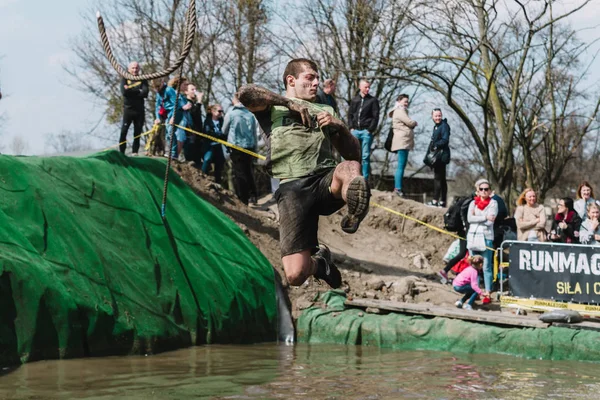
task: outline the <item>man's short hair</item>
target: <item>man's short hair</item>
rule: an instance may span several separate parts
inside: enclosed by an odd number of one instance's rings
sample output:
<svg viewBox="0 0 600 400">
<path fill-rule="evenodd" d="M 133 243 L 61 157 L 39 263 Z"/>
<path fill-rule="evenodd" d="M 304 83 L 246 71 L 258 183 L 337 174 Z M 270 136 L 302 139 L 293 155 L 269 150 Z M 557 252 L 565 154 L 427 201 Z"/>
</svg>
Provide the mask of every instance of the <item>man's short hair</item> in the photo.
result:
<svg viewBox="0 0 600 400">
<path fill-rule="evenodd" d="M 323 84 L 324 87 L 329 87 L 336 84 L 335 80 L 331 79 L 326 79 Z"/>
<path fill-rule="evenodd" d="M 361 78 L 359 81 L 359 87 L 360 85 L 360 84 L 364 82 L 364 83 L 369 84 L 371 83 L 365 78 Z"/>
<path fill-rule="evenodd" d="M 318 68 L 317 64 L 313 61 L 305 58 L 298 58 L 290 61 L 287 65 L 283 74 L 283 79 L 284 87 L 288 88 L 287 87 L 287 76 L 291 75 L 295 78 L 299 77 L 300 73 L 304 72 L 305 68 L 307 67 L 312 69 L 316 72 L 318 72 Z"/>
<path fill-rule="evenodd" d="M 409 99 L 409 95 L 404 93 L 403 93 L 399 95 L 397 99 L 398 102 L 404 99 L 405 98 Z"/>
</svg>

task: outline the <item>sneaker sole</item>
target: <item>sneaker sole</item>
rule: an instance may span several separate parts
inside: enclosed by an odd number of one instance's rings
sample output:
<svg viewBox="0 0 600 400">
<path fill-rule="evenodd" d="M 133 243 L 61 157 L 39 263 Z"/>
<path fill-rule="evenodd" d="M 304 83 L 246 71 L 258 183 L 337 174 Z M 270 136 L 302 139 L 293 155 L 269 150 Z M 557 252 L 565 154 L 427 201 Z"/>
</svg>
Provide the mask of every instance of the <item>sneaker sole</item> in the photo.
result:
<svg viewBox="0 0 600 400">
<path fill-rule="evenodd" d="M 355 233 L 363 219 L 365 218 L 369 211 L 370 189 L 364 177 L 359 177 L 354 178 L 349 185 L 347 192 L 348 215 L 343 218 L 341 223 L 341 227 L 344 232 L 351 234 Z"/>
</svg>

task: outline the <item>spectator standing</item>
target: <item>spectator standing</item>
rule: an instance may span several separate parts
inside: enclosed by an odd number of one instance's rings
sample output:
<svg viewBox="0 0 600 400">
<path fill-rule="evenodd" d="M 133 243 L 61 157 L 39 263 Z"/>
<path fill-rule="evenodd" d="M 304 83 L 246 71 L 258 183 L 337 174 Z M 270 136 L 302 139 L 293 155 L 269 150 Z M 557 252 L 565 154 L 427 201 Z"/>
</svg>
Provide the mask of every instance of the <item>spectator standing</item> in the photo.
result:
<svg viewBox="0 0 600 400">
<path fill-rule="evenodd" d="M 438 161 L 433 165 L 434 177 L 434 190 L 433 199 L 427 204 L 431 206 L 445 207 L 447 199 L 447 191 L 446 168 L 450 161 L 450 150 L 449 146 L 450 130 L 447 120 L 443 118 L 441 109 L 435 107 L 432 112 L 432 119 L 435 124 L 434 126 L 430 145 L 435 149 L 442 149 L 442 155 Z"/>
<path fill-rule="evenodd" d="M 516 203 L 517 207 L 515 211 L 515 219 L 517 227 L 517 238 L 519 241 L 542 242 L 546 242 L 546 233 L 545 229 L 546 223 L 546 216 L 544 206 L 537 203 L 537 197 L 535 191 L 531 188 L 526 188 L 518 198 Z"/>
<path fill-rule="evenodd" d="M 127 133 L 132 122 L 134 126 L 134 138 L 132 148 L 132 155 L 137 157 L 140 144 L 140 136 L 142 132 L 144 121 L 144 99 L 148 96 L 149 88 L 147 80 L 137 81 L 133 81 L 122 78 L 120 86 L 121 92 L 124 98 L 123 109 L 123 115 L 121 132 L 119 141 L 121 153 L 125 154 Z M 134 61 L 128 65 L 128 72 L 133 75 L 137 76 L 140 72 L 140 67 L 138 62 Z"/>
<path fill-rule="evenodd" d="M 349 111 L 349 123 L 352 135 L 359 140 L 361 147 L 361 154 L 362 174 L 364 178 L 368 180 L 370 175 L 370 157 L 371 147 L 373 140 L 373 135 L 377 128 L 379 119 L 379 110 L 380 108 L 378 99 L 369 94 L 371 84 L 367 81 L 363 79 L 359 82 L 359 94 L 351 100 Z"/>
<path fill-rule="evenodd" d="M 179 97 L 176 92 L 172 102 L 174 105 L 169 115 L 166 138 L 167 144 L 169 144 L 171 140 L 171 136 L 174 131 L 175 138 L 171 150 L 171 154 L 173 158 L 177 158 L 181 161 L 184 161 L 183 152 L 183 148 L 186 138 L 186 131 L 174 125 L 185 126 L 187 119 L 183 119 L 186 115 L 185 112 L 190 110 L 192 106 L 188 101 L 185 95 L 189 83 L 185 78 L 179 79 L 175 78 L 169 84 L 175 88 L 179 85 Z M 166 155 L 168 158 L 168 153 Z"/>
<path fill-rule="evenodd" d="M 326 79 L 323 83 L 323 89 L 319 88 L 317 92 L 317 97 L 315 103 L 323 104 L 331 106 L 337 115 L 339 115 L 339 111 L 337 103 L 335 96 L 336 82 L 332 79 Z"/>
<path fill-rule="evenodd" d="M 582 222 L 579 233 L 579 239 L 581 244 L 594 245 L 598 245 L 600 242 L 600 225 L 599 221 L 600 217 L 600 206 L 595 203 L 590 203 L 587 208 L 588 214 L 587 218 Z"/>
<path fill-rule="evenodd" d="M 196 132 L 201 132 L 203 128 L 202 107 L 203 92 L 198 92 L 195 85 L 188 83 L 185 95 L 187 102 L 191 105 L 190 109 L 184 112 L 185 126 L 190 129 Z M 192 132 L 186 131 L 186 137 L 183 149 L 186 161 L 192 161 L 196 167 L 200 168 L 202 164 L 202 151 L 201 146 L 202 138 L 194 133 Z"/>
<path fill-rule="evenodd" d="M 203 140 L 203 157 L 202 172 L 208 174 L 210 166 L 214 164 L 214 174 L 215 182 L 219 184 L 221 183 L 223 169 L 225 162 L 222 146 L 220 143 L 209 140 Z M 226 140 L 226 138 L 223 133 L 223 124 L 224 126 L 223 115 L 224 111 L 221 105 L 215 104 L 209 107 L 209 113 L 205 121 L 204 128 L 204 133 L 219 139 Z"/>
<path fill-rule="evenodd" d="M 554 242 L 569 243 L 577 243 L 580 242 L 578 238 L 582 220 L 574 209 L 574 203 L 572 199 L 568 197 L 566 197 L 559 200 L 557 213 L 555 216 L 552 226 L 550 236 L 550 240 Z"/>
<path fill-rule="evenodd" d="M 394 182 L 395 182 L 394 193 L 400 197 L 404 197 L 403 188 L 403 176 L 408 159 L 409 151 L 414 150 L 414 133 L 413 129 L 419 124 L 408 116 L 409 96 L 406 94 L 400 94 L 397 99 L 395 108 L 388 114 L 392 118 L 393 134 L 391 152 L 397 152 L 398 158 Z"/>
<path fill-rule="evenodd" d="M 232 100 L 233 106 L 225 117 L 223 127 L 223 135 L 228 138 L 229 142 L 237 146 L 256 153 L 257 141 L 257 122 L 253 113 L 248 110 L 239 100 L 235 95 Z M 244 204 L 248 204 L 251 197 L 256 201 L 256 187 L 253 172 L 253 156 L 233 148 L 230 155 L 233 168 L 234 190 L 237 196 Z"/>
<path fill-rule="evenodd" d="M 498 212 L 498 205 L 496 201 L 491 198 L 491 186 L 488 180 L 484 179 L 480 179 L 476 183 L 477 194 L 469 206 L 467 217 L 469 224 L 469 228 L 467 236 L 467 247 L 471 255 L 482 255 L 484 260 L 483 269 L 485 288 L 486 292 L 491 292 L 493 277 L 493 253 L 492 249 L 494 236 L 493 228 Z"/>
<path fill-rule="evenodd" d="M 469 266 L 459 273 L 452 283 L 455 291 L 464 295 L 463 298 L 455 303 L 456 307 L 465 309 L 466 310 L 471 310 L 478 295 L 489 296 L 489 291 L 482 291 L 479 286 L 479 270 L 480 272 L 485 261 L 481 255 L 476 255 L 468 257 Z"/>
<path fill-rule="evenodd" d="M 173 107 L 176 94 L 175 90 L 167 84 L 166 78 L 160 78 L 152 81 L 152 87 L 156 94 L 155 101 L 155 116 L 154 125 L 159 125 L 153 136 L 147 141 L 146 148 L 146 155 L 150 156 L 163 155 L 165 151 L 165 135 L 166 129 L 165 125 L 169 115 Z"/>
<path fill-rule="evenodd" d="M 577 199 L 574 204 L 574 209 L 578 214 L 581 219 L 584 220 L 587 218 L 587 206 L 590 204 L 595 202 L 593 189 L 591 185 L 587 181 L 583 181 L 579 186 L 577 192 Z"/>
</svg>

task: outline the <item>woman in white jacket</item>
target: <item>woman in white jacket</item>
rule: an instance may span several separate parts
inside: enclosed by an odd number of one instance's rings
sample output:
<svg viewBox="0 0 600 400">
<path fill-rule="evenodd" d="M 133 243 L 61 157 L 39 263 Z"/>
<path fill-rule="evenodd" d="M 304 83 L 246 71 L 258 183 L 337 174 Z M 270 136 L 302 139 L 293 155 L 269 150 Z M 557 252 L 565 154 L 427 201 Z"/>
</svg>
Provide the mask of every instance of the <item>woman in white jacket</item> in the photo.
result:
<svg viewBox="0 0 600 400">
<path fill-rule="evenodd" d="M 481 254 L 484 259 L 483 271 L 485 288 L 486 291 L 491 292 L 493 279 L 493 247 L 494 232 L 493 228 L 494 222 L 498 213 L 498 205 L 496 201 L 492 199 L 491 187 L 489 181 L 485 179 L 479 179 L 475 185 L 477 192 L 476 196 L 469 206 L 467 219 L 470 225 L 467 235 L 467 247 L 471 255 Z"/>
</svg>

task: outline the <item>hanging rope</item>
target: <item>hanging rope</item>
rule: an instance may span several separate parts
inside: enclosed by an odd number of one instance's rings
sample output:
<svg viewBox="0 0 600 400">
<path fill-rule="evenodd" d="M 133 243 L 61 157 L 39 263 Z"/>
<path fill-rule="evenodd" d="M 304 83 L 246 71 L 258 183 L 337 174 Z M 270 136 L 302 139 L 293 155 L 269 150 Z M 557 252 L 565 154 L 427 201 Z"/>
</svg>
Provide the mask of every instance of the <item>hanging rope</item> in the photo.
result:
<svg viewBox="0 0 600 400">
<path fill-rule="evenodd" d="M 119 75 L 126 79 L 134 81 L 149 80 L 165 77 L 179 68 L 179 83 L 181 83 L 184 63 L 191 50 L 197 27 L 196 7 L 195 0 L 190 0 L 186 15 L 184 39 L 181 52 L 174 65 L 168 67 L 162 71 L 148 74 L 138 75 L 132 75 L 120 65 L 114 56 L 112 51 L 103 20 L 99 12 L 97 14 L 98 29 L 100 33 L 102 45 L 106 56 L 113 67 Z M 166 205 L 168 189 L 169 172 L 172 162 L 172 150 L 175 133 L 175 126 L 171 123 L 171 136 L 168 150 L 169 153 L 165 176 L 161 209 L 161 216 L 164 221 L 166 214 Z M 180 95 L 180 84 L 178 84 L 176 98 L 173 115 L 175 117 Z"/>
<path fill-rule="evenodd" d="M 169 141 L 167 167 L 166 167 L 164 183 L 163 191 L 163 195 L 161 209 L 161 217 L 164 219 L 166 215 L 166 205 L 168 189 L 169 172 L 172 163 L 173 151 L 172 151 L 174 142 L 176 125 L 175 127 L 175 117 L 177 113 L 177 107 L 179 103 L 180 91 L 183 66 L 180 69 L 177 90 L 176 99 L 173 110 L 173 123 L 170 123 L 171 129 L 171 136 Z"/>
<path fill-rule="evenodd" d="M 190 0 L 186 15 L 186 21 L 184 39 L 184 44 L 181 52 L 174 65 L 168 67 L 162 71 L 158 72 L 140 75 L 133 75 L 128 72 L 127 69 L 122 67 L 116 59 L 113 54 L 102 17 L 98 11 L 97 18 L 98 28 L 100 33 L 102 45 L 105 53 L 109 61 L 118 74 L 124 78 L 132 81 L 151 80 L 167 76 L 182 66 L 185 60 L 190 53 L 197 27 L 196 9 L 195 0 Z"/>
</svg>

